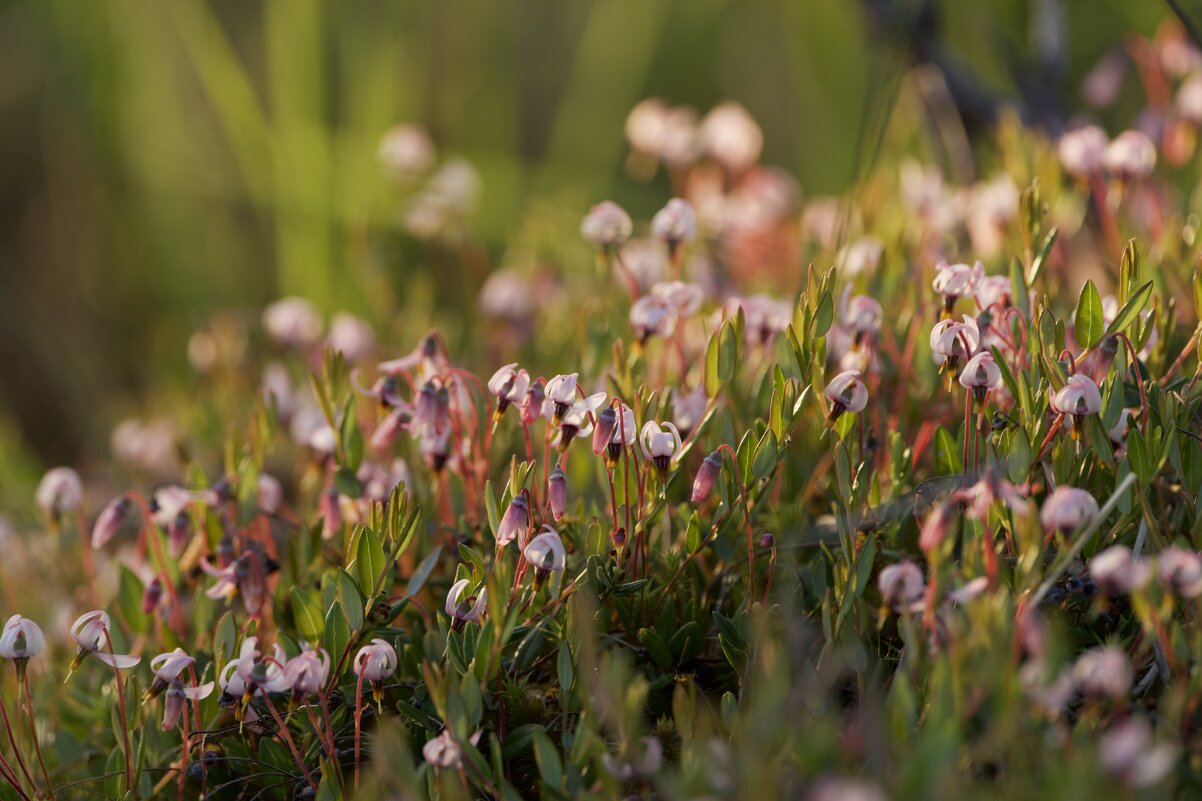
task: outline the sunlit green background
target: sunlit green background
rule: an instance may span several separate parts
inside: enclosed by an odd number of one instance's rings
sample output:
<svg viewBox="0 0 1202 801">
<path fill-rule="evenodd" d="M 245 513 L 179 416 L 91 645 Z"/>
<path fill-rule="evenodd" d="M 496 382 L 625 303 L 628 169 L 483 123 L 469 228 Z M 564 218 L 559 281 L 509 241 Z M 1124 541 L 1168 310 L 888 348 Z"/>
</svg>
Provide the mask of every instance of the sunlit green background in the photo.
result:
<svg viewBox="0 0 1202 801">
<path fill-rule="evenodd" d="M 765 160 L 796 173 L 807 196 L 838 192 L 853 183 L 863 154 L 856 144 L 864 121 L 886 115 L 916 35 L 988 90 L 1006 98 L 1023 92 L 1035 78 L 1032 14 L 1063 8 L 1066 69 L 1063 87 L 1046 87 L 1066 118 L 1078 104 L 1079 78 L 1130 30 L 1149 35 L 1172 12 L 1158 0 L 945 0 L 871 0 L 534 0 L 346 2 L 327 0 L 6 0 L 0 11 L 0 500 L 25 499 L 30 481 L 49 463 L 102 464 L 114 420 L 152 405 L 156 384 L 191 381 L 184 352 L 189 333 L 217 308 L 234 307 L 253 319 L 262 305 L 277 296 L 302 293 L 323 308 L 355 310 L 389 332 L 401 316 L 416 330 L 435 320 L 452 330 L 468 317 L 479 276 L 440 269 L 433 292 L 428 250 L 380 246 L 377 232 L 389 226 L 391 188 L 374 159 L 379 136 L 394 122 L 417 121 L 429 128 L 441 155 L 459 154 L 475 165 L 483 178 L 483 198 L 471 230 L 491 266 L 502 262 L 508 240 L 543 209 L 559 210 L 565 230 L 537 230 L 533 236 L 574 236 L 574 223 L 588 204 L 609 196 L 646 215 L 669 194 L 663 177 L 641 185 L 625 175 L 622 121 L 634 102 L 654 94 L 704 110 L 726 97 L 742 102 L 765 127 Z M 890 25 L 867 25 L 867 6 L 886 9 Z M 1110 113 L 1130 119 L 1134 97 Z M 936 28 L 924 27 L 927 12 L 938 16 Z"/>
</svg>

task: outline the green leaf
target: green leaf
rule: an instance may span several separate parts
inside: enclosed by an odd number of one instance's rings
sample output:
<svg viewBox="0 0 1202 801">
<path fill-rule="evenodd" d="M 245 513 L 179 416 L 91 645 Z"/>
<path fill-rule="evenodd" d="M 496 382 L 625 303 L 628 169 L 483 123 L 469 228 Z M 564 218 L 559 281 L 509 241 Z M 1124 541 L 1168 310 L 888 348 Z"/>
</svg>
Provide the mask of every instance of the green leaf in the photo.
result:
<svg viewBox="0 0 1202 801">
<path fill-rule="evenodd" d="M 813 337 L 818 338 L 823 337 L 828 331 L 833 320 L 834 312 L 834 306 L 832 294 L 828 292 L 823 294 L 819 301 L 815 310 Z"/>
<path fill-rule="evenodd" d="M 672 657 L 667 645 L 654 629 L 646 628 L 641 628 L 638 633 L 639 639 L 657 665 L 666 670 L 672 666 Z"/>
<path fill-rule="evenodd" d="M 363 528 L 359 537 L 356 557 L 354 567 L 359 586 L 365 596 L 372 594 L 386 566 L 386 559 L 381 538 L 370 528 Z"/>
<path fill-rule="evenodd" d="M 325 619 L 323 645 L 336 665 L 351 641 L 351 630 L 342 611 L 340 603 L 335 603 L 330 606 Z"/>
<path fill-rule="evenodd" d="M 751 466 L 752 474 L 758 479 L 764 479 L 771 475 L 777 465 L 778 457 L 778 444 L 776 436 L 772 431 L 768 429 L 757 445 Z"/>
<path fill-rule="evenodd" d="M 421 589 L 436 565 L 442 550 L 442 546 L 440 545 L 430 552 L 422 561 L 414 572 L 409 581 L 406 590 L 406 595 L 411 596 L 416 595 Z"/>
<path fill-rule="evenodd" d="M 317 642 L 321 635 L 324 627 L 324 622 L 321 612 L 320 600 L 315 592 L 303 587 L 296 586 L 291 589 L 290 594 L 293 616 L 300 634 L 302 638 L 311 642 Z"/>
<path fill-rule="evenodd" d="M 701 527 L 701 522 L 698 514 L 695 510 L 690 517 L 685 538 L 685 551 L 689 554 L 695 553 L 700 547 L 702 542 Z"/>
<path fill-rule="evenodd" d="M 141 579 L 127 567 L 121 564 L 119 576 L 118 606 L 126 623 L 138 633 L 145 634 L 149 628 L 149 618 L 142 610 L 142 599 L 145 589 Z"/>
<path fill-rule="evenodd" d="M 213 651 L 218 674 L 224 666 L 234 656 L 238 635 L 237 625 L 232 612 L 226 612 L 219 620 L 215 629 Z"/>
<path fill-rule="evenodd" d="M 728 322 L 721 329 L 719 341 L 718 375 L 722 386 L 732 382 L 735 374 L 738 358 L 738 341 L 736 337 L 734 326 Z"/>
<path fill-rule="evenodd" d="M 499 528 L 500 517 L 497 504 L 496 492 L 491 480 L 486 480 L 485 485 L 485 502 L 486 512 L 490 528 L 494 538 Z"/>
<path fill-rule="evenodd" d="M 343 569 L 339 569 L 337 576 L 337 597 L 348 625 L 354 632 L 362 631 L 364 622 L 364 603 L 363 598 L 353 577 Z"/>
<path fill-rule="evenodd" d="M 558 751 L 552 743 L 544 730 L 536 730 L 531 733 L 536 761 L 540 777 L 545 784 L 557 791 L 561 789 L 563 776 L 563 767 Z"/>
<path fill-rule="evenodd" d="M 960 447 L 950 433 L 941 426 L 937 426 L 935 439 L 936 475 L 960 475 L 963 471 L 963 466 L 961 460 Z"/>
<path fill-rule="evenodd" d="M 720 393 L 723 384 L 719 371 L 719 350 L 720 330 L 711 336 L 706 350 L 704 384 L 707 397 L 714 398 Z"/>
<path fill-rule="evenodd" d="M 344 467 L 340 467 L 335 473 L 333 480 L 333 484 L 336 490 L 341 494 L 351 498 L 359 498 L 362 494 L 363 488 L 362 483 L 351 469 Z"/>
<path fill-rule="evenodd" d="M 513 759 L 526 754 L 532 749 L 535 737 L 539 734 L 546 738 L 546 728 L 540 724 L 534 723 L 528 723 L 519 726 L 510 731 L 505 738 L 503 746 L 503 754 L 506 759 Z"/>
<path fill-rule="evenodd" d="M 1105 335 L 1110 336 L 1124 331 L 1139 315 L 1148 301 L 1153 291 L 1153 282 L 1149 281 L 1135 291 L 1130 299 L 1121 308 L 1110 325 L 1105 329 Z"/>
<path fill-rule="evenodd" d="M 1027 286 L 1033 286 L 1046 265 L 1048 257 L 1058 237 L 1058 229 L 1054 226 L 1047 235 L 1039 251 L 1033 260 L 1027 279 Z"/>
<path fill-rule="evenodd" d="M 1079 296 L 1074 319 L 1074 332 L 1079 346 L 1083 348 L 1091 347 L 1100 340 L 1104 330 L 1103 313 L 1101 297 L 1092 280 L 1087 280 L 1084 285 Z"/>
</svg>

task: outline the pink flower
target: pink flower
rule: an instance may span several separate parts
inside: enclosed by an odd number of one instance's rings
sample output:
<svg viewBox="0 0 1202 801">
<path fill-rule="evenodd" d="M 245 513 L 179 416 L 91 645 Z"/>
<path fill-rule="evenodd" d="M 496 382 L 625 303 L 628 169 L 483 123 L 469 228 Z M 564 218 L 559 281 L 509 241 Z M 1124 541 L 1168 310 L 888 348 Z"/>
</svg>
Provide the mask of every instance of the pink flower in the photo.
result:
<svg viewBox="0 0 1202 801">
<path fill-rule="evenodd" d="M 1098 750 L 1098 761 L 1105 771 L 1117 777 L 1129 787 L 1138 788 L 1148 787 L 1162 781 L 1172 770 L 1178 758 L 1178 749 L 1167 743 L 1155 744 L 1153 732 L 1148 722 L 1143 717 L 1129 717 L 1117 723 L 1101 737 Z"/>
<path fill-rule="evenodd" d="M 81 505 L 83 498 L 83 486 L 78 474 L 69 467 L 56 467 L 47 471 L 41 480 L 35 492 L 35 502 L 42 511 L 56 521 L 64 514 L 76 511 Z"/>
<path fill-rule="evenodd" d="M 140 657 L 136 656 L 109 653 L 112 649 L 110 633 L 111 620 L 107 614 L 99 609 L 81 615 L 71 626 L 71 636 L 79 649 L 69 669 L 73 673 L 88 656 L 93 654 L 102 662 L 118 669 L 126 669 L 131 668 L 140 662 Z"/>
<path fill-rule="evenodd" d="M 1079 657 L 1073 668 L 1073 680 L 1085 695 L 1100 698 L 1122 699 L 1130 689 L 1133 677 L 1133 671 L 1129 660 L 1123 650 L 1114 646 L 1103 646 L 1089 649 Z"/>
<path fill-rule="evenodd" d="M 873 237 L 864 237 L 842 248 L 837 255 L 836 263 L 840 266 L 840 277 L 854 278 L 862 273 L 874 271 L 879 264 L 884 252 L 884 246 L 881 241 Z"/>
<path fill-rule="evenodd" d="M 330 656 L 324 648 L 315 650 L 306 645 L 298 655 L 287 662 L 284 669 L 284 676 L 294 695 L 299 698 L 321 692 L 328 678 L 330 670 Z"/>
<path fill-rule="evenodd" d="M 744 107 L 732 101 L 727 101 L 713 108 L 702 121 L 699 132 L 702 145 L 709 156 L 731 172 L 739 173 L 755 165 L 759 159 L 763 144 L 763 135 L 761 129 Z"/>
<path fill-rule="evenodd" d="M 341 353 L 348 363 L 356 363 L 369 354 L 375 345 L 375 334 L 370 324 L 361 318 L 345 313 L 338 313 L 332 318 L 329 332 L 326 340 L 329 347 Z"/>
<path fill-rule="evenodd" d="M 278 479 L 268 473 L 260 473 L 257 482 L 257 505 L 260 512 L 267 515 L 275 515 L 283 504 L 284 496 L 282 485 Z"/>
<path fill-rule="evenodd" d="M 190 700 L 202 700 L 210 695 L 214 689 L 214 682 L 208 682 L 196 687 L 187 687 L 178 679 L 173 679 L 167 688 L 164 703 L 164 713 L 162 725 L 162 729 L 166 731 L 174 729 L 184 711 L 186 702 Z"/>
<path fill-rule="evenodd" d="M 1142 587 L 1150 576 L 1150 568 L 1144 560 L 1134 557 L 1130 549 L 1120 545 L 1114 545 L 1100 552 L 1090 559 L 1088 565 L 1090 576 L 1103 594 L 1111 596 L 1126 595 Z"/>
<path fill-rule="evenodd" d="M 521 421 L 524 426 L 530 426 L 541 416 L 545 400 L 545 384 L 541 378 L 533 382 L 523 399 L 520 407 Z"/>
<path fill-rule="evenodd" d="M 482 586 L 477 597 L 463 597 L 466 589 L 470 583 L 470 579 L 461 579 L 453 584 L 447 595 L 444 607 L 445 611 L 452 619 L 452 630 L 461 630 L 466 622 L 480 623 L 487 606 L 487 588 Z"/>
<path fill-rule="evenodd" d="M 554 442 L 561 451 L 567 449 L 573 439 L 577 437 L 588 437 L 593 431 L 592 419 L 595 412 L 605 404 L 607 396 L 605 392 L 599 392 L 577 401 L 570 406 L 563 415 L 559 423 L 559 433 Z M 546 408 L 545 412 L 550 412 L 553 418 L 554 408 Z"/>
<path fill-rule="evenodd" d="M 567 499 L 567 480 L 558 462 L 548 479 L 548 487 L 549 501 L 553 517 L 557 523 L 566 514 Z"/>
<path fill-rule="evenodd" d="M 462 749 L 448 730 L 443 732 L 426 742 L 422 749 L 423 757 L 427 763 L 436 768 L 441 769 L 459 770 L 462 766 Z M 477 732 L 470 737 L 470 744 L 475 745 L 481 736 L 481 732 Z"/>
<path fill-rule="evenodd" d="M 704 459 L 696 475 L 692 489 L 691 502 L 695 504 L 703 502 L 708 498 L 721 471 L 722 463 L 721 450 L 715 450 Z"/>
<path fill-rule="evenodd" d="M 1057 150 L 1060 161 L 1065 171 L 1075 178 L 1083 179 L 1101 171 L 1104 163 L 1105 154 L 1110 143 L 1107 135 L 1099 126 L 1087 125 L 1062 134 L 1057 144 Z"/>
<path fill-rule="evenodd" d="M 644 342 L 653 335 L 669 338 L 675 330 L 677 319 L 676 311 L 666 298 L 653 294 L 648 294 L 637 299 L 630 307 L 629 320 L 639 342 Z"/>
<path fill-rule="evenodd" d="M 975 293 L 975 298 L 979 306 L 983 309 L 994 307 L 1002 308 L 1008 305 L 1013 289 L 1010 279 L 1005 276 L 996 275 L 983 277 L 978 283 Z"/>
<path fill-rule="evenodd" d="M 93 549 L 103 548 L 119 532 L 129 518 L 129 514 L 132 508 L 132 503 L 128 497 L 122 496 L 108 503 L 98 517 L 93 527 L 91 540 Z"/>
<path fill-rule="evenodd" d="M 556 530 L 549 526 L 544 526 L 542 532 L 527 545 L 524 551 L 525 559 L 536 569 L 535 582 L 535 589 L 538 589 L 551 571 L 563 571 L 566 566 L 566 552 L 560 536 Z"/>
<path fill-rule="evenodd" d="M 855 296 L 850 299 L 844 311 L 843 318 L 844 324 L 856 334 L 858 339 L 862 335 L 874 333 L 879 330 L 883 316 L 883 310 L 879 302 L 869 296 Z"/>
<path fill-rule="evenodd" d="M 673 423 L 666 422 L 661 425 L 653 421 L 647 421 L 642 428 L 640 435 L 640 445 L 644 456 L 656 466 L 661 478 L 665 478 L 671 463 L 674 458 L 680 454 L 683 446 L 679 431 Z"/>
<path fill-rule="evenodd" d="M 195 659 L 178 647 L 172 651 L 160 654 L 151 659 L 150 666 L 154 676 L 151 685 L 147 688 L 142 697 L 143 704 L 156 697 L 169 687 L 171 683 L 177 679 L 184 669 L 195 663 Z"/>
<path fill-rule="evenodd" d="M 1191 599 L 1202 596 L 1202 558 L 1198 553 L 1175 546 L 1170 546 L 1160 553 L 1158 560 L 1158 573 L 1160 580 L 1173 595 L 1182 598 Z"/>
<path fill-rule="evenodd" d="M 1071 532 L 1092 521 L 1100 512 L 1097 501 L 1085 490 L 1062 485 L 1054 490 L 1045 501 L 1041 510 L 1040 519 L 1043 526 L 1048 532 Z"/>
<path fill-rule="evenodd" d="M 868 398 L 868 390 L 862 380 L 860 370 L 846 370 L 835 376 L 828 384 L 824 392 L 825 397 L 833 404 L 829 417 L 832 421 L 844 412 L 860 413 L 867 406 Z"/>
<path fill-rule="evenodd" d="M 1051 400 L 1051 407 L 1056 413 L 1070 415 L 1079 418 L 1089 414 L 1094 414 L 1100 412 L 1102 407 L 1102 399 L 1097 385 L 1088 376 L 1078 373 L 1068 377 L 1066 384 L 1054 394 Z"/>
<path fill-rule="evenodd" d="M 961 371 L 959 378 L 960 384 L 971 391 L 978 405 L 984 403 L 987 393 L 1002 386 L 1002 374 L 991 352 L 981 351 L 972 357 Z"/>
<path fill-rule="evenodd" d="M 655 284 L 651 290 L 651 295 L 664 299 L 677 317 L 686 317 L 695 313 L 700 306 L 703 296 L 702 288 L 694 284 L 680 281 L 668 281 Z"/>
<path fill-rule="evenodd" d="M 376 158 L 382 168 L 390 175 L 400 178 L 411 178 L 430 169 L 434 164 L 436 156 L 434 146 L 427 131 L 419 125 L 411 123 L 402 123 L 394 126 L 385 133 L 377 147 Z"/>
<path fill-rule="evenodd" d="M 568 409 L 576 400 L 576 393 L 578 377 L 577 373 L 556 375 L 548 381 L 545 388 L 545 402 L 552 405 L 553 412 L 549 417 L 555 425 L 559 425 Z"/>
<path fill-rule="evenodd" d="M 268 335 L 276 344 L 286 347 L 302 348 L 312 345 L 320 339 L 322 327 L 322 320 L 315 307 L 308 300 L 297 297 L 289 297 L 277 301 L 267 306 L 263 313 L 262 324 Z"/>
<path fill-rule="evenodd" d="M 898 612 L 906 609 L 922 598 L 925 591 L 925 584 L 920 568 L 910 560 L 903 560 L 882 569 L 878 577 L 878 587 L 884 604 Z"/>
<path fill-rule="evenodd" d="M 651 231 L 654 236 L 668 243 L 669 249 L 673 250 L 681 244 L 693 240 L 697 234 L 697 222 L 696 213 L 691 203 L 679 198 L 671 198 L 665 207 L 655 214 L 651 223 Z"/>
<path fill-rule="evenodd" d="M 614 413 L 614 423 L 605 448 L 606 454 L 606 464 L 611 470 L 615 467 L 624 448 L 638 441 L 638 431 L 633 410 L 622 401 L 617 400 L 620 413 Z M 596 440 L 593 447 L 596 448 Z"/>
<path fill-rule="evenodd" d="M 398 656 L 394 647 L 384 639 L 374 638 L 369 644 L 362 647 L 357 653 L 353 663 L 353 670 L 355 674 L 377 685 L 394 674 L 398 664 Z"/>
<path fill-rule="evenodd" d="M 44 649 L 44 637 L 40 627 L 34 622 L 17 614 L 8 619 L 0 636 L 0 658 L 14 660 L 21 671 L 28 660 L 41 654 Z"/>
<path fill-rule="evenodd" d="M 613 248 L 621 245 L 631 236 L 633 225 L 630 216 L 618 205 L 610 201 L 604 201 L 593 206 L 583 220 L 581 227 L 581 235 L 588 241 L 601 248 Z"/>
<path fill-rule="evenodd" d="M 498 548 L 503 548 L 515 539 L 523 542 L 530 524 L 529 491 L 523 487 L 512 499 L 499 523 L 495 539 Z"/>
<path fill-rule="evenodd" d="M 597 413 L 592 446 L 594 454 L 598 455 L 607 450 L 618 422 L 617 414 L 612 405 L 608 405 Z"/>
<path fill-rule="evenodd" d="M 937 266 L 937 273 L 932 285 L 933 289 L 945 298 L 945 307 L 949 313 L 956 298 L 974 296 L 978 283 L 984 276 L 984 268 L 981 262 L 977 261 L 971 266 L 964 263 L 949 264 L 941 261 Z"/>
<path fill-rule="evenodd" d="M 1106 168 L 1116 177 L 1129 180 L 1146 178 L 1155 167 L 1157 155 L 1155 145 L 1147 135 L 1137 130 L 1127 130 L 1117 136 L 1106 149 L 1103 160 Z"/>
<path fill-rule="evenodd" d="M 490 379 L 487 386 L 489 390 L 498 400 L 494 417 L 499 420 L 510 404 L 519 403 L 524 399 L 530 384 L 530 377 L 526 370 L 518 368 L 517 363 L 510 363 L 498 369 Z"/>
<path fill-rule="evenodd" d="M 979 347 L 979 330 L 975 319 L 965 314 L 962 324 L 949 319 L 942 320 L 933 326 L 929 339 L 934 362 L 947 370 L 954 372 L 963 359 L 969 358 Z"/>
</svg>

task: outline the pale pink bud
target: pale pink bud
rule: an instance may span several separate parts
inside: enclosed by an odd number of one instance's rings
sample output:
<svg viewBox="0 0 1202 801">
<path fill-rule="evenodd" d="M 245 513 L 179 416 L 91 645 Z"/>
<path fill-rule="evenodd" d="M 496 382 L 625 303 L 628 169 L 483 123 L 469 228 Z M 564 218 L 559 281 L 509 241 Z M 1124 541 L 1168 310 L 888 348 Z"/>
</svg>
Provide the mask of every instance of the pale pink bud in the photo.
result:
<svg viewBox="0 0 1202 801">
<path fill-rule="evenodd" d="M 704 501 L 708 498 L 721 471 L 722 463 L 722 455 L 720 450 L 715 450 L 704 459 L 696 475 L 693 485 L 691 497 L 691 502 L 696 504 Z"/>
<path fill-rule="evenodd" d="M 610 201 L 604 201 L 592 207 L 582 222 L 581 233 L 586 240 L 599 247 L 610 248 L 619 246 L 629 239 L 633 229 L 631 218 L 620 206 Z"/>
<path fill-rule="evenodd" d="M 510 542 L 517 539 L 524 541 L 530 518 L 529 507 L 529 493 L 524 487 L 512 499 L 499 523 L 498 529 L 496 533 L 496 542 L 498 548 L 504 547 Z"/>
<path fill-rule="evenodd" d="M 1064 170 L 1075 178 L 1083 179 L 1102 170 L 1106 150 L 1110 143 L 1107 135 L 1099 126 L 1088 125 L 1062 134 L 1057 144 L 1058 155 Z"/>
<path fill-rule="evenodd" d="M 707 114 L 700 127 L 700 137 L 704 148 L 709 156 L 733 172 L 740 172 L 754 165 L 759 159 L 763 144 L 763 135 L 759 126 L 745 108 L 735 102 L 727 101 L 715 107 Z"/>
<path fill-rule="evenodd" d="M 1052 492 L 1045 501 L 1041 510 L 1040 519 L 1045 530 L 1069 533 L 1092 521 L 1100 512 L 1097 501 L 1085 490 L 1062 485 Z"/>
<path fill-rule="evenodd" d="M 560 465 L 557 463 L 548 480 L 549 488 L 549 500 L 554 520 L 558 522 L 565 515 L 567 504 L 567 481 Z"/>
<path fill-rule="evenodd" d="M 129 514 L 133 504 L 127 496 L 121 496 L 108 504 L 97 518 L 92 531 L 92 547 L 98 549 L 104 547 L 120 530 L 129 518 Z"/>
</svg>

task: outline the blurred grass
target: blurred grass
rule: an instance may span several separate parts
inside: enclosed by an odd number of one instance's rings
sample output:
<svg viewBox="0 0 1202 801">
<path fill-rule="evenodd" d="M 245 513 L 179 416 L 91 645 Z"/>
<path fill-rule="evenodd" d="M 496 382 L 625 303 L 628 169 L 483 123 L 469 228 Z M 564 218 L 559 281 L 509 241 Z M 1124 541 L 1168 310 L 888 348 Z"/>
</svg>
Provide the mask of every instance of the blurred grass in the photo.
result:
<svg viewBox="0 0 1202 801">
<path fill-rule="evenodd" d="M 454 343 L 470 328 L 472 286 L 447 288 L 426 250 L 376 248 L 373 233 L 388 224 L 393 207 L 373 155 L 381 133 L 398 120 L 428 126 L 441 153 L 464 155 L 481 173 L 484 194 L 471 231 L 495 265 L 510 238 L 543 209 L 567 205 L 574 211 L 611 196 L 646 217 L 670 192 L 662 178 L 642 187 L 624 176 L 623 118 L 634 102 L 654 94 L 704 110 L 726 97 L 744 103 L 765 129 L 765 160 L 796 173 L 808 195 L 843 191 L 857 175 L 856 133 L 866 112 L 887 119 L 891 84 L 906 64 L 898 49 L 871 35 L 857 3 L 822 0 L 607 0 L 593 3 L 534 0 L 334 3 L 327 0 L 105 0 L 9 0 L 0 5 L 0 361 L 0 500 L 24 505 L 30 483 L 44 464 L 98 462 L 114 418 L 141 407 L 156 382 L 184 379 L 186 337 L 215 309 L 234 306 L 252 317 L 264 302 L 284 294 L 304 294 L 326 311 L 345 309 L 363 314 L 390 334 L 410 334 L 438 319 Z M 1012 94 L 1015 61 L 1029 58 L 1029 1 L 941 2 L 940 44 L 1002 96 Z M 1159 2 L 1068 3 L 1069 87 L 1130 29 L 1149 34 L 1168 12 Z M 908 12 L 915 0 L 884 4 Z"/>
</svg>

